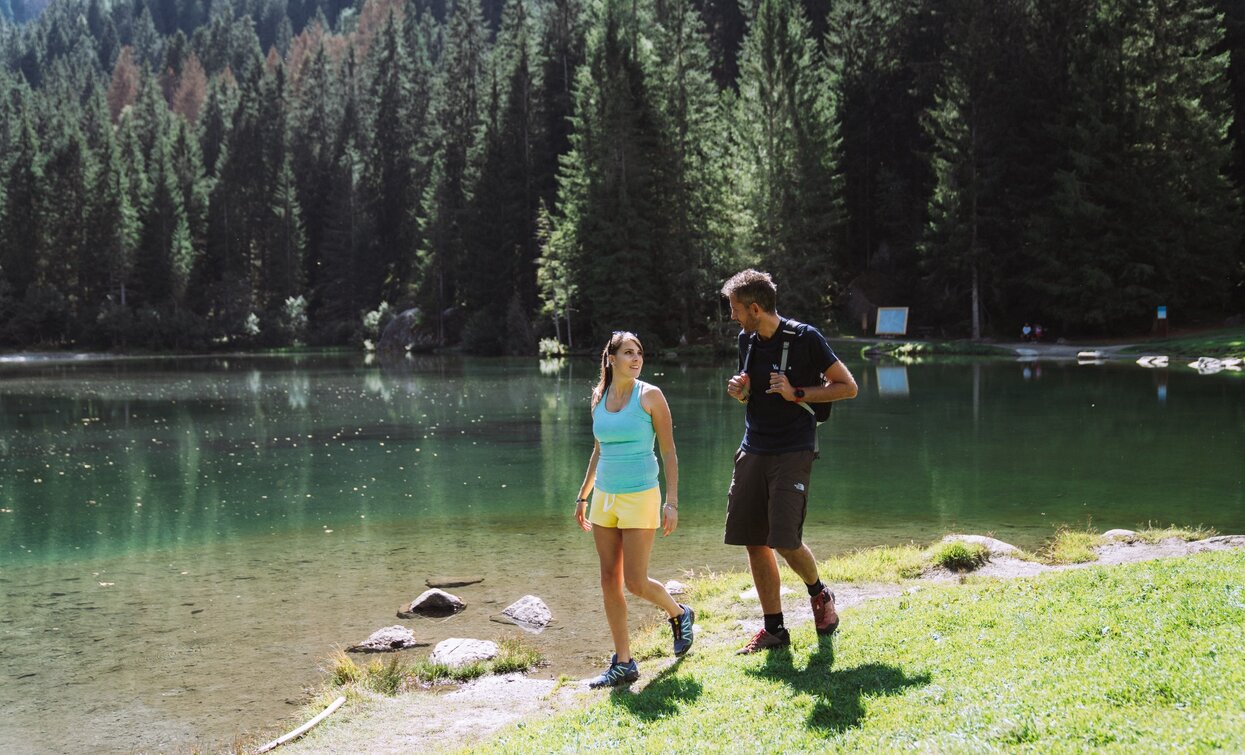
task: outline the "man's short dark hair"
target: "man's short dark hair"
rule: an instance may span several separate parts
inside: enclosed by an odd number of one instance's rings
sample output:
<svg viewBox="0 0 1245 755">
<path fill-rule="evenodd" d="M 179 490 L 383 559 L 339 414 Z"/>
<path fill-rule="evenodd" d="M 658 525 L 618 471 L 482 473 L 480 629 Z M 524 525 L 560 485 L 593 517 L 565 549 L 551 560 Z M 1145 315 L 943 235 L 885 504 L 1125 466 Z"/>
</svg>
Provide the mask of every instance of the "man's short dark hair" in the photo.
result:
<svg viewBox="0 0 1245 755">
<path fill-rule="evenodd" d="M 770 274 L 752 269 L 746 269 L 729 278 L 723 286 L 721 292 L 723 296 L 734 299 L 745 306 L 755 303 L 764 311 L 768 313 L 774 313 L 776 309 L 776 297 L 777 289 Z"/>
</svg>

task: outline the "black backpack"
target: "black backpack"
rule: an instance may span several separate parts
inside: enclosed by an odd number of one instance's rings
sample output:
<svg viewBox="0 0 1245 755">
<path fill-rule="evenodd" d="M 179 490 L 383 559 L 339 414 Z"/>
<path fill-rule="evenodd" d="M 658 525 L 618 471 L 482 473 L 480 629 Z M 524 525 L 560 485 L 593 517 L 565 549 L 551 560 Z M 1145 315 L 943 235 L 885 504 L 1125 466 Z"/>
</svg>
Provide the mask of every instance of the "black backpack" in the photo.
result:
<svg viewBox="0 0 1245 755">
<path fill-rule="evenodd" d="M 789 319 L 780 322 L 778 335 L 782 340 L 782 354 L 780 364 L 780 371 L 787 375 L 788 356 L 792 343 L 804 335 L 809 326 Z M 824 384 L 822 375 L 808 368 L 800 368 L 797 374 L 788 374 L 788 379 L 794 387 L 814 387 Z M 813 415 L 818 426 L 829 419 L 833 406 L 833 402 L 800 402 L 800 406 Z M 742 366 L 744 373 L 748 370 L 753 347 L 758 336 L 754 333 L 748 336 L 747 347 Z"/>
</svg>

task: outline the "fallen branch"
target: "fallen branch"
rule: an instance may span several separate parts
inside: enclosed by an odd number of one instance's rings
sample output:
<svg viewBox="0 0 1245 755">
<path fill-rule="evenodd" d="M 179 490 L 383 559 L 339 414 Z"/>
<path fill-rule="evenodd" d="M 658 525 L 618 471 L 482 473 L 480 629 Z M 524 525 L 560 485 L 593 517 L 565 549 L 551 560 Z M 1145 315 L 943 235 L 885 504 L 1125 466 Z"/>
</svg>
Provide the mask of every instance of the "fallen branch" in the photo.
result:
<svg viewBox="0 0 1245 755">
<path fill-rule="evenodd" d="M 298 728 L 262 746 L 256 750 L 256 754 L 267 752 L 277 747 L 301 736 L 330 715 L 346 701 L 345 696 L 339 696 L 331 705 L 318 715 Z"/>
</svg>

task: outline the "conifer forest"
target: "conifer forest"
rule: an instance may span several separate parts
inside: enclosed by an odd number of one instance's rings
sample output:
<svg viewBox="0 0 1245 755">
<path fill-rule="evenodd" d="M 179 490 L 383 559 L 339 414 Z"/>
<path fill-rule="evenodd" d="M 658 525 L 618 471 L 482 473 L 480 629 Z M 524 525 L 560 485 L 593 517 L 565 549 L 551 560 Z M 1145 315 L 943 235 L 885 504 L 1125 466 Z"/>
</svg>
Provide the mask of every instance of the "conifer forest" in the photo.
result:
<svg viewBox="0 0 1245 755">
<path fill-rule="evenodd" d="M 543 336 L 582 348 L 614 329 L 636 330 L 649 348 L 729 340 L 730 326 L 718 292 L 724 279 L 747 265 L 770 271 L 779 283 L 779 311 L 837 332 L 859 333 L 875 306 L 909 306 L 912 326 L 946 337 L 1010 336 L 1033 319 L 1058 336 L 1148 333 L 1157 306 L 1168 306 L 1175 322 L 1217 324 L 1245 313 L 1245 0 L 356 0 L 0 0 L 0 348 L 162 350 L 359 344 L 392 314 L 409 310 L 421 343 L 481 354 L 528 354 Z"/>
</svg>

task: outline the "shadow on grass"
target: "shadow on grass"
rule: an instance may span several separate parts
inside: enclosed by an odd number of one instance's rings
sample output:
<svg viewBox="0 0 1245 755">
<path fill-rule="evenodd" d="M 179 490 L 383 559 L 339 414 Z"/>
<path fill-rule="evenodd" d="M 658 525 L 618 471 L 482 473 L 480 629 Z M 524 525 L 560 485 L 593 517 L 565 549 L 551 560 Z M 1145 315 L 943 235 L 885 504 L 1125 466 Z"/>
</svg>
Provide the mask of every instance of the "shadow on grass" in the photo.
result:
<svg viewBox="0 0 1245 755">
<path fill-rule="evenodd" d="M 683 659 L 680 658 L 662 671 L 638 693 L 634 693 L 627 689 L 616 689 L 611 692 L 611 701 L 641 720 L 650 721 L 667 718 L 679 712 L 679 704 L 693 702 L 701 696 L 704 686 L 692 678 L 675 676 Z"/>
<path fill-rule="evenodd" d="M 931 681 L 928 673 L 909 677 L 898 667 L 877 663 L 870 663 L 844 669 L 834 669 L 834 653 L 830 638 L 819 638 L 818 648 L 810 657 L 804 668 L 796 669 L 790 647 L 770 650 L 762 667 L 748 673 L 787 684 L 795 692 L 810 695 L 814 700 L 814 706 L 806 721 L 806 727 L 823 735 L 836 734 L 860 725 L 865 715 L 862 697 L 899 694 L 909 687 L 926 685 Z"/>
</svg>

